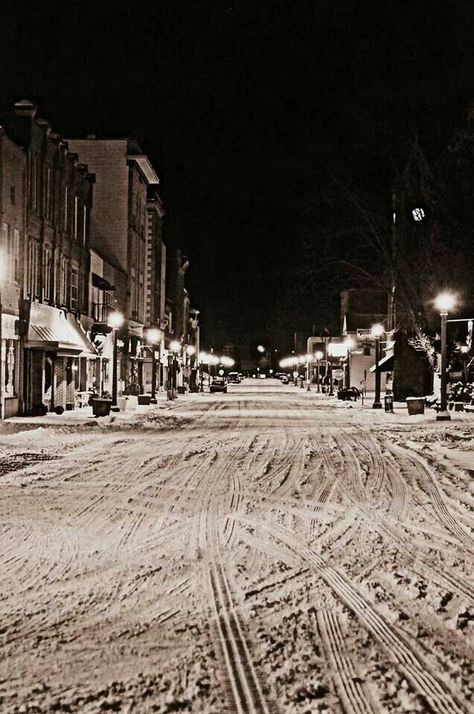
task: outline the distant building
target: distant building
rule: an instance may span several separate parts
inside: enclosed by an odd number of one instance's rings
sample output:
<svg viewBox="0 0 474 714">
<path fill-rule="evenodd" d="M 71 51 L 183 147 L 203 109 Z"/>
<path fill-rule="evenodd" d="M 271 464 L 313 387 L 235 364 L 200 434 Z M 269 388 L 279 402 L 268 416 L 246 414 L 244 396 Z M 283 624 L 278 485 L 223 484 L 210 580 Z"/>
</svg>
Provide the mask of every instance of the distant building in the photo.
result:
<svg viewBox="0 0 474 714">
<path fill-rule="evenodd" d="M 86 139 L 69 140 L 70 145 L 81 157 L 95 174 L 96 180 L 94 191 L 94 210 L 91 227 L 91 248 L 110 265 L 120 270 L 126 277 L 127 282 L 125 314 L 126 323 L 121 354 L 120 379 L 126 389 L 141 389 L 141 359 L 146 337 L 145 331 L 155 307 L 155 301 L 151 294 L 156 288 L 150 281 L 153 274 L 148 271 L 156 265 L 155 258 L 150 255 L 150 243 L 149 196 L 153 186 L 157 189 L 159 179 L 148 159 L 134 140 L 128 138 L 118 139 L 101 139 L 90 137 Z"/>
</svg>

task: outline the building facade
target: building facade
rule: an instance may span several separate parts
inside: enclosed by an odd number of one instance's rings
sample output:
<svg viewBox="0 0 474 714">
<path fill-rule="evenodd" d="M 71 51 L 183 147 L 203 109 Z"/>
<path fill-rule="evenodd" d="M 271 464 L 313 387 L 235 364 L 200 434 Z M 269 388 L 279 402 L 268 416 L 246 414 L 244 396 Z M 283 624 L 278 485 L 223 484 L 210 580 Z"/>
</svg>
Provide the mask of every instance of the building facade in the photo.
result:
<svg viewBox="0 0 474 714">
<path fill-rule="evenodd" d="M 150 264 L 155 260 L 149 256 L 148 209 L 148 193 L 151 186 L 158 187 L 159 179 L 148 159 L 133 139 L 102 139 L 90 138 L 69 140 L 70 146 L 81 156 L 95 176 L 94 197 L 94 209 L 91 225 L 91 247 L 108 265 L 112 266 L 126 276 L 126 302 L 123 307 L 126 324 L 121 336 L 121 347 L 119 352 L 121 392 L 140 393 L 143 389 L 143 351 L 145 347 L 146 336 L 145 332 L 152 310 L 151 294 L 154 290 L 149 281 L 156 277 L 149 272 Z"/>
<path fill-rule="evenodd" d="M 24 263 L 23 258 L 25 235 L 25 207 L 24 192 L 27 158 L 25 152 L 13 142 L 2 127 L 0 131 L 0 310 L 0 418 L 16 415 L 23 412 L 23 355 L 24 331 L 21 330 L 20 311 L 23 295 L 23 277 Z"/>
<path fill-rule="evenodd" d="M 23 199 L 25 204 L 25 222 L 22 257 L 23 267 L 20 306 L 20 324 L 25 331 L 23 410 L 29 413 L 40 413 L 46 410 L 73 409 L 76 405 L 76 394 L 80 389 L 80 373 L 77 357 L 82 356 L 93 361 L 96 356 L 80 318 L 88 314 L 89 234 L 93 179 L 86 166 L 80 163 L 77 155 L 71 152 L 66 141 L 52 130 L 48 122 L 38 117 L 36 108 L 30 101 L 21 101 L 14 105 L 14 111 L 5 117 L 4 125 L 9 136 L 25 153 L 26 165 Z"/>
</svg>

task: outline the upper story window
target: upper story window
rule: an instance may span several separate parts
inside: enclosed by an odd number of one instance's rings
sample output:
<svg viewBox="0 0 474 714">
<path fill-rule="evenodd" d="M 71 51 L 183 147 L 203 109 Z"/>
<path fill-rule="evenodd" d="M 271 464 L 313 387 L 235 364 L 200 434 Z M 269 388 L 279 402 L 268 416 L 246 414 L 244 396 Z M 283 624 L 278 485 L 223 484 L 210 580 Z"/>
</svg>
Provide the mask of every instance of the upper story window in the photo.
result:
<svg viewBox="0 0 474 714">
<path fill-rule="evenodd" d="M 44 195 L 45 205 L 44 205 L 46 217 L 50 220 L 54 219 L 53 218 L 53 173 L 51 167 L 47 167 L 45 173 L 45 188 Z"/>
<path fill-rule="evenodd" d="M 44 258 L 43 275 L 43 279 L 44 297 L 47 301 L 52 299 L 52 269 L 53 265 L 52 256 L 52 252 L 50 248 L 45 248 L 43 254 Z"/>
<path fill-rule="evenodd" d="M 84 245 L 86 244 L 87 236 L 87 208 L 84 204 L 83 209 L 83 215 L 82 236 L 82 241 Z"/>
<path fill-rule="evenodd" d="M 62 257 L 60 267 L 60 304 L 63 306 L 67 306 L 68 290 L 69 276 L 68 265 L 68 261 L 66 257 Z"/>
<path fill-rule="evenodd" d="M 79 310 L 79 272 L 77 263 L 72 263 L 71 267 L 70 282 L 70 308 L 73 310 Z"/>
<path fill-rule="evenodd" d="M 69 227 L 69 202 L 68 187 L 66 186 L 64 190 L 64 204 L 63 225 L 64 231 L 67 232 Z"/>
<path fill-rule="evenodd" d="M 74 237 L 77 241 L 78 236 L 79 220 L 79 199 L 76 195 L 74 198 L 74 220 L 73 227 Z"/>
</svg>

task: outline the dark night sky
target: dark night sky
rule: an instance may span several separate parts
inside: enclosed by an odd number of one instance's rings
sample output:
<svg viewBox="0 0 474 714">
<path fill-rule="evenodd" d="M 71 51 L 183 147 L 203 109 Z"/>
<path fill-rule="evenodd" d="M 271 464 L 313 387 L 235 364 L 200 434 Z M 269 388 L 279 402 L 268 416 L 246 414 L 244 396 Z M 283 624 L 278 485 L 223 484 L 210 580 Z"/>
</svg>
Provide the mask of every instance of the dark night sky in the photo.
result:
<svg viewBox="0 0 474 714">
<path fill-rule="evenodd" d="M 300 222 L 306 194 L 323 192 L 335 164 L 357 181 L 374 182 L 374 190 L 389 189 L 389 171 L 381 167 L 383 136 L 374 126 L 395 134 L 405 124 L 418 122 L 434 133 L 457 118 L 473 96 L 473 16 L 471 0 L 416 0 L 396 2 L 333 0 L 178 0 L 124 3 L 69 0 L 52 4 L 30 2 L 2 12 L 1 79 L 3 108 L 22 97 L 38 100 L 40 111 L 63 135 L 135 136 L 152 159 L 162 179 L 162 194 L 167 207 L 166 238 L 187 251 L 191 261 L 189 284 L 193 301 L 203 314 L 206 342 L 270 340 L 284 350 L 290 344 L 297 317 L 319 324 L 331 316 L 317 314 L 306 298 L 300 306 L 294 292 L 303 255 L 295 227 Z"/>
</svg>

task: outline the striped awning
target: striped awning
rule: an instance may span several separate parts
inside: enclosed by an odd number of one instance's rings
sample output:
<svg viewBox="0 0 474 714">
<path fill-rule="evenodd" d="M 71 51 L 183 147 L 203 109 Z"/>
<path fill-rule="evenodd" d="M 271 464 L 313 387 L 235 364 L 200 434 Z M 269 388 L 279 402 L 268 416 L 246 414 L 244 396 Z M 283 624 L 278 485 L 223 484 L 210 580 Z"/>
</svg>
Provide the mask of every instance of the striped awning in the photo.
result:
<svg viewBox="0 0 474 714">
<path fill-rule="evenodd" d="M 36 348 L 47 351 L 54 351 L 61 354 L 72 356 L 96 356 L 97 353 L 82 327 L 72 314 L 66 314 L 61 310 L 47 305 L 32 303 L 31 305 L 26 347 L 32 349 Z"/>
</svg>

